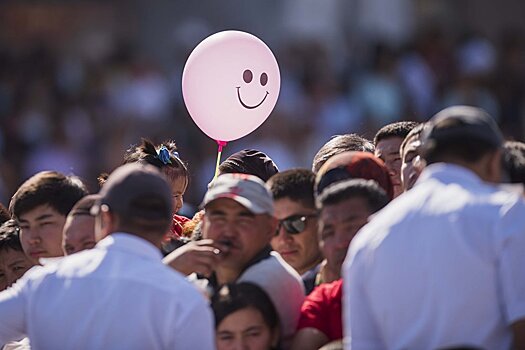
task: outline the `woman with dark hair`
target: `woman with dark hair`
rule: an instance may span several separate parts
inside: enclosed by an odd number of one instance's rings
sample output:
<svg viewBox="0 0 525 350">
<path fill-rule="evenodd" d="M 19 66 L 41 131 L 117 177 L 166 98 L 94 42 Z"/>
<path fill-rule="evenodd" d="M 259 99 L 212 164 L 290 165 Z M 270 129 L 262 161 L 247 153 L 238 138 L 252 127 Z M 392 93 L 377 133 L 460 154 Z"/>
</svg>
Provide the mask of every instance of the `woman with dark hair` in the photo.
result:
<svg viewBox="0 0 525 350">
<path fill-rule="evenodd" d="M 275 307 L 265 292 L 259 287 L 250 283 L 240 283 L 238 284 L 226 284 L 212 297 L 211 304 L 215 317 L 216 339 L 217 350 L 239 349 L 252 350 L 274 350 L 278 349 L 279 336 L 279 321 Z"/>
</svg>

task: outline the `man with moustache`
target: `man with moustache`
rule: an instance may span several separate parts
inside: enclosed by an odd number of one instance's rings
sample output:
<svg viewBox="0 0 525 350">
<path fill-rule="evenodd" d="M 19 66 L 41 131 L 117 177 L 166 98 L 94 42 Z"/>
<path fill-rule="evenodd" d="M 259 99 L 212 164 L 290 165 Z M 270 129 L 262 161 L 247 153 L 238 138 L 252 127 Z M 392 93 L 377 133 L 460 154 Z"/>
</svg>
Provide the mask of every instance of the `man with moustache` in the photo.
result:
<svg viewBox="0 0 525 350">
<path fill-rule="evenodd" d="M 253 175 L 241 174 L 225 174 L 218 177 L 207 191 L 202 204 L 205 211 L 202 222 L 202 238 L 211 240 L 217 244 L 218 261 L 214 267 L 213 272 L 206 280 L 194 281 L 202 286 L 206 283 L 209 290 L 218 291 L 220 286 L 226 283 L 249 282 L 259 285 L 268 295 L 278 311 L 281 327 L 281 344 L 286 348 L 290 343 L 296 328 L 302 303 L 304 299 L 304 289 L 300 276 L 276 253 L 271 250 L 270 242 L 276 231 L 277 221 L 274 217 L 274 206 L 272 196 L 262 180 Z"/>
</svg>

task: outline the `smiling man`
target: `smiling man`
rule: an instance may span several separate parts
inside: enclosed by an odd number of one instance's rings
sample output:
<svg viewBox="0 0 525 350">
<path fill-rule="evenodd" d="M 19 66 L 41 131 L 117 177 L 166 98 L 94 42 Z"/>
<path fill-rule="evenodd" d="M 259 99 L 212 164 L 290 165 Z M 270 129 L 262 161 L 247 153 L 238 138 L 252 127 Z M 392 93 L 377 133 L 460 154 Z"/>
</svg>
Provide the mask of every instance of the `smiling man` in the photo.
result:
<svg viewBox="0 0 525 350">
<path fill-rule="evenodd" d="M 286 262 L 292 266 L 301 276 L 305 286 L 306 294 L 310 293 L 314 287 L 316 275 L 319 271 L 322 258 L 319 248 L 319 244 L 317 236 L 318 224 L 318 217 L 314 197 L 314 189 L 315 175 L 312 171 L 305 169 L 292 169 L 275 175 L 266 183 L 273 195 L 275 211 L 274 215 L 279 221 L 279 225 L 271 242 L 272 248 L 280 254 Z"/>
<path fill-rule="evenodd" d="M 418 123 L 409 121 L 401 121 L 384 126 L 377 132 L 374 138 L 375 154 L 378 158 L 382 159 L 387 167 L 394 187 L 394 197 L 399 196 L 403 191 L 401 181 L 401 167 L 400 146 L 405 138 L 412 129 L 418 125 Z"/>
<path fill-rule="evenodd" d="M 62 246 L 62 233 L 67 215 L 76 202 L 88 193 L 86 187 L 77 177 L 67 176 L 55 171 L 46 171 L 38 173 L 22 184 L 13 196 L 10 203 L 9 210 L 20 226 L 21 231 L 20 238 L 24 252 L 34 264 L 39 264 L 40 258 L 58 257 L 63 255 Z"/>
</svg>

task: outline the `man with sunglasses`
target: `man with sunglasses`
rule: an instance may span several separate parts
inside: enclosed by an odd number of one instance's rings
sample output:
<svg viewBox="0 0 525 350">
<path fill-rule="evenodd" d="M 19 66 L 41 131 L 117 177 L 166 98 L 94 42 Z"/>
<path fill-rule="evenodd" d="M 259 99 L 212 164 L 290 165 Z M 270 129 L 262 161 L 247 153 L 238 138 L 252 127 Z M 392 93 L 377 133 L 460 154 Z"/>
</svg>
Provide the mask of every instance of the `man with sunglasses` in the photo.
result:
<svg viewBox="0 0 525 350">
<path fill-rule="evenodd" d="M 314 189 L 315 175 L 312 171 L 305 169 L 293 169 L 273 175 L 266 184 L 273 196 L 275 211 L 274 216 L 280 221 L 271 242 L 272 248 L 280 254 L 286 262 L 292 266 L 302 277 L 307 295 L 313 290 L 316 276 L 319 271 L 322 258 L 319 248 L 319 244 L 317 236 L 318 224 L 318 217 L 314 197 Z"/>
</svg>

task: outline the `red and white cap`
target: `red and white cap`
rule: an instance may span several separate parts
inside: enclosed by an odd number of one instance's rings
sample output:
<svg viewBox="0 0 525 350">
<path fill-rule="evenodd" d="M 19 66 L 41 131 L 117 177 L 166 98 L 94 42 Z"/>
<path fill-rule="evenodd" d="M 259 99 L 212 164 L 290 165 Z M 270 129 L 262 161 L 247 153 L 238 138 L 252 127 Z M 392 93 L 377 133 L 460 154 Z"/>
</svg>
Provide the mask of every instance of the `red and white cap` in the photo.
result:
<svg viewBox="0 0 525 350">
<path fill-rule="evenodd" d="M 201 207 L 205 208 L 208 204 L 217 199 L 222 198 L 229 198 L 234 200 L 248 209 L 255 214 L 266 214 L 273 215 L 274 211 L 273 200 L 271 192 L 265 187 L 265 183 L 258 177 L 251 175 L 233 173 L 235 174 L 225 174 L 221 175 L 215 179 L 205 195 Z"/>
</svg>

